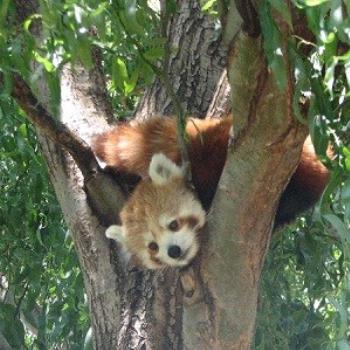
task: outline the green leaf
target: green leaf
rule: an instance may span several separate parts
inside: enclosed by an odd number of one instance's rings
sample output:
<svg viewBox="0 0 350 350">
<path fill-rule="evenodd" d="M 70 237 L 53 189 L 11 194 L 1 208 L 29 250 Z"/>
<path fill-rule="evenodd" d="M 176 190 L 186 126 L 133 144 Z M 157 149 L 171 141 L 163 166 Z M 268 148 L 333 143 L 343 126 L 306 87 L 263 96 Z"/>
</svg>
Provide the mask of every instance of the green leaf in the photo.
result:
<svg viewBox="0 0 350 350">
<path fill-rule="evenodd" d="M 2 334 L 6 340 L 13 348 L 18 349 L 22 349 L 24 346 L 24 328 L 22 323 L 16 314 L 16 307 L 12 305 L 0 302 L 0 329 Z"/>
<path fill-rule="evenodd" d="M 139 77 L 139 71 L 138 67 L 132 71 L 130 79 L 126 80 L 124 83 L 124 89 L 126 96 L 130 95 L 134 90 L 138 81 Z"/>
<path fill-rule="evenodd" d="M 330 32 L 332 33 L 329 33 L 324 41 L 324 60 L 326 63 L 336 58 L 334 57 L 337 53 L 337 47 L 338 41 L 336 36 L 334 32 Z"/>
<path fill-rule="evenodd" d="M 344 216 L 347 223 L 350 224 L 350 178 L 345 181 L 341 194 L 341 197 L 344 204 L 345 210 Z"/>
<path fill-rule="evenodd" d="M 10 0 L 3 0 L 0 9 L 0 29 L 6 25 L 5 23 L 7 15 L 10 2 Z"/>
<path fill-rule="evenodd" d="M 329 142 L 329 137 L 326 130 L 323 118 L 324 117 L 317 114 L 313 116 L 313 117 L 309 123 L 309 127 L 310 133 L 311 138 L 317 154 L 322 157 L 326 159 L 326 152 L 328 148 Z"/>
<path fill-rule="evenodd" d="M 127 29 L 129 33 L 134 34 L 142 35 L 144 34 L 144 30 L 143 28 L 138 21 L 137 16 L 137 1 L 135 0 L 125 0 L 126 4 L 125 5 L 126 9 L 125 10 L 120 12 L 120 17 L 124 25 Z"/>
<path fill-rule="evenodd" d="M 144 52 L 144 57 L 149 60 L 152 61 L 162 58 L 164 55 L 164 47 L 153 47 Z"/>
<path fill-rule="evenodd" d="M 169 15 L 175 14 L 178 8 L 178 2 L 177 4 L 176 0 L 168 0 L 165 2 L 166 12 Z"/>
<path fill-rule="evenodd" d="M 102 2 L 98 4 L 97 8 L 93 10 L 90 14 L 91 17 L 97 17 L 99 16 L 108 9 L 108 3 L 106 1 L 102 1 Z"/>
<path fill-rule="evenodd" d="M 341 28 L 345 20 L 343 12 L 343 4 L 341 0 L 332 0 L 331 5 L 330 22 L 330 26 L 331 26 L 336 29 Z"/>
<path fill-rule="evenodd" d="M 336 215 L 332 214 L 326 214 L 322 217 L 326 220 L 335 228 L 338 235 L 341 239 L 342 242 L 344 246 L 350 243 L 350 237 L 349 230 L 346 226 Z"/>
<path fill-rule="evenodd" d="M 281 43 L 282 43 L 281 35 L 271 15 L 271 7 L 267 0 L 263 0 L 260 4 L 259 9 L 259 17 L 263 34 L 264 40 L 264 47 L 268 62 L 276 79 L 277 84 L 280 89 L 284 89 L 287 84 L 287 71 L 284 60 L 284 53 L 282 49 Z"/>
<path fill-rule="evenodd" d="M 216 4 L 217 0 L 208 0 L 207 2 L 203 4 L 202 9 L 202 11 L 208 11 Z"/>
<path fill-rule="evenodd" d="M 12 76 L 9 71 L 2 71 L 1 73 L 1 66 L 0 68 L 0 75 L 2 72 L 3 80 L 3 84 L 1 87 L 0 94 L 0 98 L 5 98 L 11 95 L 13 84 Z"/>
<path fill-rule="evenodd" d="M 129 79 L 127 68 L 125 63 L 122 58 L 118 57 L 113 61 L 112 68 L 112 78 L 115 85 L 121 89 L 124 90 L 124 82 L 129 80 L 127 79 Z"/>
<path fill-rule="evenodd" d="M 87 69 L 91 69 L 93 67 L 93 63 L 91 53 L 91 43 L 88 38 L 84 37 L 86 36 L 81 36 L 78 41 L 78 46 L 77 48 L 78 56 L 83 64 Z"/>
<path fill-rule="evenodd" d="M 24 123 L 20 125 L 19 129 L 18 129 L 20 133 L 23 138 L 27 138 L 28 134 L 27 127 L 28 126 Z"/>
<path fill-rule="evenodd" d="M 59 116 L 59 112 L 61 99 L 60 78 L 57 70 L 55 70 L 55 71 L 51 73 L 47 72 L 47 74 L 45 75 L 47 83 L 50 93 L 50 104 L 53 116 Z"/>
<path fill-rule="evenodd" d="M 42 15 L 37 13 L 29 16 L 23 23 L 23 27 L 27 33 L 31 35 L 30 30 L 29 32 L 30 26 L 32 24 L 33 20 L 38 19 L 42 19 Z"/>
<path fill-rule="evenodd" d="M 307 6 L 314 7 L 312 6 L 317 6 L 327 2 L 329 2 L 332 0 L 300 0 L 302 1 L 298 1 L 300 2 Z"/>
<path fill-rule="evenodd" d="M 290 42 L 288 47 L 289 49 L 289 56 L 294 66 L 295 82 L 295 86 L 293 98 L 293 110 L 296 117 L 302 124 L 307 124 L 307 121 L 304 115 L 302 115 L 300 108 L 300 103 L 302 98 L 305 98 L 304 94 L 308 93 L 311 90 L 309 76 L 310 68 L 310 64 L 304 62 L 301 56 L 295 48 L 295 44 Z"/>
<path fill-rule="evenodd" d="M 350 150 L 349 148 L 344 146 L 342 149 L 343 154 L 345 158 L 344 161 L 345 167 L 348 172 L 350 172 Z"/>
<path fill-rule="evenodd" d="M 56 69 L 55 68 L 53 64 L 49 59 L 42 56 L 36 51 L 34 51 L 33 54 L 34 58 L 38 63 L 42 64 L 47 72 L 52 72 Z"/>
<path fill-rule="evenodd" d="M 341 338 L 345 339 L 347 338 L 348 324 L 347 320 L 348 316 L 347 309 L 347 304 L 344 299 L 344 297 L 341 297 L 339 301 L 334 298 L 330 298 L 331 303 L 335 306 L 339 315 L 340 320 L 339 325 L 338 336 L 337 334 L 338 339 Z M 338 343 L 339 344 L 343 343 L 341 339 Z M 341 347 L 341 349 L 348 349 L 345 347 Z"/>
<path fill-rule="evenodd" d="M 325 85 L 330 95 L 331 99 L 335 98 L 334 97 L 333 90 L 333 86 L 335 79 L 335 74 L 334 76 L 335 69 L 338 63 L 338 62 L 335 58 L 327 67 L 325 75 L 324 80 Z"/>
<path fill-rule="evenodd" d="M 292 20 L 290 11 L 285 1 L 275 0 L 269 0 L 270 3 L 272 7 L 274 7 L 281 15 L 285 21 L 286 21 L 290 28 L 292 28 Z"/>
</svg>

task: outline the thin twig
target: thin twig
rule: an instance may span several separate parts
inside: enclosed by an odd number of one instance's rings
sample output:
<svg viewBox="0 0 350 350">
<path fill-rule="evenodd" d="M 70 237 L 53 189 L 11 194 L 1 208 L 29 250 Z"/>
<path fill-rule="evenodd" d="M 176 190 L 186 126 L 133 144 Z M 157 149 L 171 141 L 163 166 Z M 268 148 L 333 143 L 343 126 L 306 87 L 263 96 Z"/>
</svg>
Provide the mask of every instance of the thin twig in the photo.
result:
<svg viewBox="0 0 350 350">
<path fill-rule="evenodd" d="M 17 317 L 20 311 L 20 307 L 25 296 L 29 288 L 29 286 L 30 286 L 28 281 L 26 281 L 25 286 L 23 292 L 18 301 L 16 304 L 16 307 L 14 315 L 14 320 Z"/>
</svg>

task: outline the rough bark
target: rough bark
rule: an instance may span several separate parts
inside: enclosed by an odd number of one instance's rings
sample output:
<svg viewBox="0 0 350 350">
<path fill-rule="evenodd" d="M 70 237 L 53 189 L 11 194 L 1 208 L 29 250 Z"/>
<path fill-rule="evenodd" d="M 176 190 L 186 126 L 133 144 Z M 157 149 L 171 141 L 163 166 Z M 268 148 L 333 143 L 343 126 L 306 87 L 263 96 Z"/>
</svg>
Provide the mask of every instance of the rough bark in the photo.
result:
<svg viewBox="0 0 350 350">
<path fill-rule="evenodd" d="M 242 34 L 235 45 L 239 45 L 239 57 L 233 52 L 229 75 L 233 88 L 237 86 L 237 91 L 245 91 L 244 96 L 238 93 L 233 95 L 234 107 L 241 111 L 236 124 L 241 126 L 234 137 L 208 222 L 208 233 L 209 241 L 202 255 L 202 259 L 198 272 L 202 298 L 201 305 L 188 310 L 188 327 L 196 328 L 197 332 L 187 333 L 189 348 L 214 349 L 250 349 L 253 340 L 260 276 L 272 229 L 274 216 L 280 195 L 297 164 L 305 136 L 305 130 L 294 121 L 289 103 L 292 93 L 292 84 L 285 91 L 280 91 L 276 86 L 273 76 L 267 71 L 259 41 Z M 244 81 L 244 90 L 239 84 Z"/>
<path fill-rule="evenodd" d="M 178 1 L 179 9 L 178 14 L 171 19 L 167 28 L 167 36 L 169 40 L 169 46 L 173 49 L 164 67 L 172 84 L 173 89 L 187 114 L 205 115 L 216 91 L 224 90 L 227 95 L 220 93 L 220 102 L 227 100 L 229 91 L 225 77 L 225 71 L 227 48 L 222 42 L 222 38 L 216 34 L 214 18 L 209 18 L 203 14 L 197 1 Z M 193 294 L 191 282 L 194 279 L 186 275 L 182 281 L 179 271 L 156 272 L 134 271 L 127 275 L 128 290 L 124 307 L 120 336 L 120 349 L 128 349 L 131 343 L 134 348 L 167 349 L 182 349 L 186 347 L 183 340 L 183 293 L 185 289 L 185 299 Z M 161 81 L 157 79 L 150 89 L 146 92 L 135 113 L 137 118 L 148 118 L 154 115 L 170 115 L 175 113 L 174 105 Z M 227 113 L 228 103 L 224 104 L 212 104 L 212 109 L 221 109 L 222 113 Z"/>
<path fill-rule="evenodd" d="M 272 74 L 268 70 L 263 53 L 261 39 L 242 31 L 236 38 L 229 56 L 228 76 L 232 89 L 232 108 L 234 116 L 234 130 L 226 164 L 208 220 L 208 243 L 202 251 L 201 263 L 198 267 L 197 283 L 200 290 L 201 303 L 187 310 L 185 329 L 191 327 L 197 330 L 185 333 L 185 340 L 189 348 L 212 349 L 249 349 L 253 343 L 260 276 L 272 229 L 274 216 L 280 196 L 295 168 L 299 159 L 306 132 L 294 119 L 291 106 L 291 101 L 293 94 L 293 81 L 289 72 L 288 83 L 285 89 L 279 89 Z M 289 36 L 288 30 L 284 29 L 284 40 Z M 289 67 L 287 57 L 285 64 Z"/>
<path fill-rule="evenodd" d="M 178 2 L 178 14 L 170 19 L 167 26 L 168 48 L 169 54 L 164 67 L 172 84 L 172 88 L 186 113 L 190 115 L 205 116 L 221 75 L 227 62 L 227 47 L 223 44 L 221 36 L 215 25 L 215 19 L 207 16 L 202 12 L 198 1 L 194 0 L 187 1 L 182 0 Z M 155 83 L 146 92 L 136 111 L 136 116 L 140 118 L 147 118 L 153 115 L 173 115 L 175 111 L 172 101 L 160 80 L 156 79 Z"/>
<path fill-rule="evenodd" d="M 179 271 L 156 274 L 135 269 L 123 270 L 114 251 L 115 245 L 111 245 L 104 236 L 101 221 L 109 224 L 117 220 L 118 207 L 122 204 L 123 200 L 115 185 L 110 183 L 100 174 L 83 179 L 82 175 L 71 156 L 58 145 L 52 142 L 39 128 L 38 135 L 48 166 L 51 180 L 53 184 L 67 224 L 72 235 L 83 272 L 85 288 L 89 299 L 95 349 L 127 349 L 134 348 L 183 349 L 182 328 L 182 290 L 179 285 Z M 225 53 L 215 32 L 213 19 L 209 19 L 201 12 L 197 2 L 179 2 L 181 11 L 171 21 L 169 28 L 169 35 L 177 40 L 178 49 L 170 59 L 167 66 L 170 79 L 178 81 L 173 87 L 180 97 L 186 109 L 196 114 L 204 114 L 199 110 L 206 111 L 218 79 L 223 74 Z M 104 83 L 95 84 L 102 79 L 99 70 L 89 72 L 76 66 L 73 72 L 67 67 L 61 77 L 61 87 L 62 95 L 59 120 L 88 144 L 93 134 L 105 129 L 110 118 L 108 105 L 102 97 Z M 140 114 L 172 113 L 171 102 L 157 80 L 141 103 L 138 110 Z M 99 220 L 90 207 L 85 189 L 91 187 L 91 181 L 95 184 L 89 192 L 90 203 L 98 204 L 99 200 L 108 204 L 97 212 Z M 36 6 L 36 2 L 31 0 L 30 5 L 24 9 L 19 6 L 20 18 L 26 18 Z M 41 103 L 48 108 L 48 92 L 45 86 L 40 86 Z M 184 60 L 194 68 L 182 67 L 182 78 L 178 79 L 179 68 Z M 115 212 L 115 218 L 109 214 L 101 218 L 103 210 Z M 178 25 L 187 29 L 178 38 Z M 205 79 L 207 84 L 199 83 L 201 79 Z M 198 68 L 206 70 L 206 76 Z M 191 109 L 194 98 L 197 102 Z M 99 184 L 102 191 L 97 193 Z M 114 192 L 116 198 L 110 198 Z"/>
<path fill-rule="evenodd" d="M 85 180 L 72 157 L 38 130 L 43 151 L 47 161 L 52 182 L 74 241 L 84 275 L 85 288 L 89 298 L 95 349 L 249 349 L 253 339 L 259 279 L 279 196 L 296 166 L 305 132 L 294 122 L 290 105 L 293 87 L 291 79 L 285 90 L 279 90 L 267 68 L 256 23 L 244 27 L 248 34 L 240 30 L 241 21 L 233 1 L 224 19 L 224 34 L 218 38 L 213 18 L 203 15 L 197 1 L 178 0 L 179 10 L 170 20 L 167 29 L 170 51 L 165 67 L 174 90 L 187 114 L 212 115 L 226 112 L 230 103 L 228 99 L 229 88 L 225 76 L 225 66 L 229 56 L 229 80 L 233 90 L 231 101 L 235 122 L 235 130 L 227 162 L 209 218 L 201 255 L 187 271 L 166 271 L 158 272 L 142 271 L 135 268 L 123 269 L 114 247 L 104 236 L 102 223 L 109 224 L 116 221 L 123 197 L 115 183 L 105 175 L 98 172 Z M 94 132 L 107 128 L 110 112 L 103 88 L 103 78 L 99 69 L 90 72 L 76 66 L 74 72 L 67 68 L 62 75 L 61 121 L 88 144 Z M 174 114 L 173 104 L 160 81 L 156 80 L 144 96 L 135 114 L 140 119 L 156 114 Z M 250 8 L 244 7 L 244 2 L 235 1 L 241 4 L 248 14 L 243 20 L 249 19 Z M 47 95 L 44 88 L 41 94 L 44 105 Z M 102 84 L 95 84 L 96 79 L 101 79 Z"/>
<path fill-rule="evenodd" d="M 97 349 L 112 349 L 117 347 L 117 337 L 116 326 L 119 322 L 119 314 L 121 302 L 121 297 L 119 291 L 119 280 L 122 274 L 118 269 L 117 256 L 104 235 L 105 228 L 101 225 L 100 221 L 91 210 L 85 189 L 89 185 L 89 181 L 96 182 L 95 176 L 85 180 L 85 187 L 83 176 L 71 156 L 59 146 L 38 131 L 42 149 L 48 164 L 50 177 L 62 209 L 65 220 L 72 236 L 83 273 L 85 288 L 89 301 L 91 313 L 91 323 L 94 335 L 94 344 Z M 103 107 L 96 104 L 91 93 L 93 85 L 92 77 L 85 70 L 76 68 L 73 73 L 67 68 L 62 75 L 61 80 L 62 91 L 61 114 L 61 121 L 87 142 L 96 130 L 102 130 L 107 126 L 104 118 Z M 109 195 L 103 197 L 114 205 L 112 207 L 115 211 L 115 222 L 117 221 L 118 209 L 122 202 L 122 195 L 116 188 L 109 186 Z M 102 178 L 98 177 L 100 186 L 105 186 Z"/>
</svg>

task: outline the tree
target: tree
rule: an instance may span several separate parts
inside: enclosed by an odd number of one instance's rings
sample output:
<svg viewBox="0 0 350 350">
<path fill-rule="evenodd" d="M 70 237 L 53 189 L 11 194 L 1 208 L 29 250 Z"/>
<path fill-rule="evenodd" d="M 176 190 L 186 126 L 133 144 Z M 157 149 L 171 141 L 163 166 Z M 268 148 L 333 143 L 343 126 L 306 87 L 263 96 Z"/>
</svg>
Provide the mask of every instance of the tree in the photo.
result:
<svg viewBox="0 0 350 350">
<path fill-rule="evenodd" d="M 281 2 L 267 1 L 207 1 L 202 8 L 209 12 L 217 12 L 217 16 L 205 14 L 197 1 L 161 1 L 160 16 L 143 1 L 121 1 L 105 2 L 85 1 L 59 2 L 30 0 L 25 3 L 5 1 L 1 9 L 1 66 L 4 97 L 11 95 L 34 125 L 56 194 L 73 241 L 83 274 L 85 290 L 88 297 L 94 345 L 97 349 L 149 348 L 248 349 L 253 341 L 260 276 L 269 241 L 275 211 L 279 197 L 295 168 L 307 130 L 307 123 L 319 154 L 334 170 L 334 177 L 320 207 L 324 219 L 336 232 L 331 234 L 342 241 L 345 267 L 337 270 L 347 273 L 348 260 L 349 194 L 349 151 L 346 125 L 349 121 L 346 79 L 348 57 L 347 8 L 342 2 L 314 1 Z M 101 170 L 88 145 L 97 130 L 102 131 L 112 122 L 113 108 L 111 101 L 120 101 L 127 111 L 139 96 L 135 90 L 148 86 L 138 103 L 134 114 L 136 118 L 146 118 L 156 114 L 173 114 L 222 115 L 231 107 L 235 117 L 234 134 L 227 161 L 208 220 L 206 238 L 199 257 L 189 270 L 154 273 L 133 268 L 124 270 L 115 246 L 104 237 L 105 226 L 115 222 L 129 184 L 126 179 L 116 179 Z M 342 221 L 329 209 L 330 194 L 343 201 L 335 211 L 341 215 Z M 329 140 L 335 141 L 335 159 L 332 163 L 325 155 Z M 346 347 L 347 328 L 336 335 L 339 344 Z M 12 308 L 16 320 L 20 311 Z M 16 36 L 6 28 L 16 28 Z M 157 79 L 149 86 L 154 73 Z M 344 190 L 335 189 L 341 183 Z M 220 18 L 221 30 L 216 29 Z M 251 215 L 253 209 L 259 216 Z"/>
</svg>

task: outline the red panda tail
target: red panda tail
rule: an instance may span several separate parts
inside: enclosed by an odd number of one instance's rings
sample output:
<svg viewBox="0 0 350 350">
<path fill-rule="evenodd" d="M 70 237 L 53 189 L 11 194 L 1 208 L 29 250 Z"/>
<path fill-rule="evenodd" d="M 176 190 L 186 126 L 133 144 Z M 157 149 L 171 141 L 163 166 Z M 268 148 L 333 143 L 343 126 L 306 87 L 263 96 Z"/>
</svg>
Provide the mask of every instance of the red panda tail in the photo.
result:
<svg viewBox="0 0 350 350">
<path fill-rule="evenodd" d="M 177 142 L 175 118 L 153 118 L 140 123 L 129 123 L 120 125 L 110 131 L 97 136 L 93 143 L 93 149 L 96 155 L 110 167 L 126 173 L 139 175 L 145 178 L 153 154 L 162 153 L 179 165 L 182 161 Z M 221 120 L 215 119 L 202 120 L 189 118 L 186 129 L 189 137 L 189 143 L 188 148 L 191 164 L 193 184 L 204 207 L 208 209 L 214 196 L 219 179 L 225 162 L 229 132 L 232 125 L 232 115 Z M 318 160 L 311 143 L 308 139 L 304 145 L 299 164 L 281 198 L 276 217 L 276 226 L 293 220 L 297 214 L 309 208 L 318 200 L 328 181 L 329 173 L 326 167 Z"/>
<path fill-rule="evenodd" d="M 96 136 L 92 146 L 94 151 L 98 158 L 104 162 L 110 167 L 117 169 L 122 172 L 132 173 L 142 176 L 146 176 L 153 153 L 163 153 L 169 158 L 176 162 L 181 162 L 176 139 L 176 125 L 173 118 L 153 118 L 149 120 L 141 123 L 133 123 L 121 124 L 110 131 L 104 133 Z"/>
<path fill-rule="evenodd" d="M 330 174 L 328 170 L 317 157 L 313 146 L 310 137 L 308 137 L 304 144 L 300 160 L 297 168 L 281 197 L 275 220 L 275 226 L 279 226 L 286 223 L 293 221 L 297 215 L 305 211 L 313 206 L 318 201 L 328 182 Z M 329 158 L 333 157 L 329 148 Z"/>
</svg>

